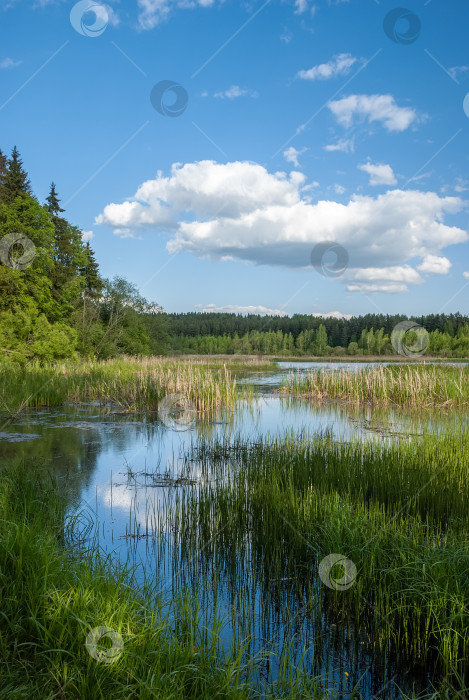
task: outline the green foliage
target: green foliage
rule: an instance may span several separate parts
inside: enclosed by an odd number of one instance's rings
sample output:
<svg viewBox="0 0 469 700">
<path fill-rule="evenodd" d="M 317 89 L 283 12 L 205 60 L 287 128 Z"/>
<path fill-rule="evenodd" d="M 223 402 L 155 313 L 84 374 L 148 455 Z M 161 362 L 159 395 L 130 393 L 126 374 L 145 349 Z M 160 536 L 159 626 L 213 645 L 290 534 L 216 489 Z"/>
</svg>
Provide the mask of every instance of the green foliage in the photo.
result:
<svg viewBox="0 0 469 700">
<path fill-rule="evenodd" d="M 6 236 L 18 236 L 18 243 L 13 237 L 7 256 L 3 256 L 0 266 L 0 352 L 10 359 L 23 364 L 34 359 L 44 362 L 74 357 L 77 350 L 86 356 L 113 357 L 122 353 L 141 355 L 157 352 L 165 353 L 167 349 L 167 330 L 157 305 L 150 306 L 133 285 L 120 278 L 108 282 L 102 281 L 91 245 L 83 242 L 80 230 L 66 221 L 54 182 L 43 207 L 33 196 L 27 175 L 16 147 L 8 161 L 0 151 L 0 240 L 10 241 Z M 32 258 L 23 265 L 11 264 L 23 255 L 25 238 L 31 242 Z"/>
<path fill-rule="evenodd" d="M 47 199 L 47 211 L 54 226 L 54 235 L 53 252 L 54 266 L 50 276 L 52 296 L 59 303 L 60 317 L 67 317 L 76 306 L 87 283 L 82 271 L 86 267 L 91 254 L 82 242 L 81 232 L 75 227 L 69 224 L 60 214 L 64 212 L 60 205 L 60 200 L 58 199 L 54 183 L 52 183 L 50 193 Z"/>
<path fill-rule="evenodd" d="M 95 259 L 93 250 L 92 249 L 88 241 L 85 247 L 85 254 L 84 265 L 81 270 L 81 274 L 85 281 L 85 289 L 87 297 L 91 299 L 98 299 L 104 287 L 104 284 L 99 274 L 99 267 Z"/>
<path fill-rule="evenodd" d="M 5 353 L 11 359 L 23 364 L 32 360 L 38 360 L 42 362 L 70 358 L 74 358 L 78 337 L 76 331 L 64 323 L 51 324 L 44 314 L 33 315 L 24 310 L 16 313 L 6 312 L 0 312 L 0 350 Z"/>
<path fill-rule="evenodd" d="M 429 342 L 427 354 L 445 357 L 469 357 L 464 328 L 469 325 L 469 319 L 459 314 L 446 315 L 442 314 L 408 318 L 402 315 L 368 314 L 364 316 L 349 318 L 326 318 L 296 314 L 292 317 L 247 315 L 220 313 L 167 314 L 171 348 L 174 352 L 207 354 L 224 353 L 234 354 L 244 352 L 256 354 L 325 356 L 338 353 L 333 348 L 341 347 L 346 348 L 349 355 L 393 355 L 395 351 L 391 343 L 391 334 L 397 324 L 406 320 L 414 321 L 429 333 Z M 452 335 L 444 329 L 452 329 Z M 290 334 L 293 338 L 293 348 L 291 341 Z"/>
<path fill-rule="evenodd" d="M 5 166 L 4 158 L 2 154 L 2 163 L 0 164 L 1 176 L 0 203 L 12 204 L 17 197 L 26 198 L 31 195 L 31 186 L 26 172 L 23 167 L 22 161 L 15 145 L 13 149 L 11 157 Z"/>
</svg>

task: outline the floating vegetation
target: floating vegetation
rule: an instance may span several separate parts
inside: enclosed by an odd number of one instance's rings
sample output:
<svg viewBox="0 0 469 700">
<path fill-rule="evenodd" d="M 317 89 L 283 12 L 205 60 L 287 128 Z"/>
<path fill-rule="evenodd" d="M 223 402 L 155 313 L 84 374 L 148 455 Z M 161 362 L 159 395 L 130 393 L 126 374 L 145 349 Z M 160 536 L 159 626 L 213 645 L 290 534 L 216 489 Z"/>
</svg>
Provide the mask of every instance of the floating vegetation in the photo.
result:
<svg viewBox="0 0 469 700">
<path fill-rule="evenodd" d="M 168 472 L 163 473 L 142 471 L 140 472 L 135 472 L 131 470 L 128 470 L 127 475 L 129 480 L 131 480 L 137 485 L 145 488 L 152 487 L 171 487 L 192 486 L 198 484 L 198 479 L 184 475 L 173 476 Z M 139 478 L 145 480 L 142 482 L 137 481 Z"/>
</svg>

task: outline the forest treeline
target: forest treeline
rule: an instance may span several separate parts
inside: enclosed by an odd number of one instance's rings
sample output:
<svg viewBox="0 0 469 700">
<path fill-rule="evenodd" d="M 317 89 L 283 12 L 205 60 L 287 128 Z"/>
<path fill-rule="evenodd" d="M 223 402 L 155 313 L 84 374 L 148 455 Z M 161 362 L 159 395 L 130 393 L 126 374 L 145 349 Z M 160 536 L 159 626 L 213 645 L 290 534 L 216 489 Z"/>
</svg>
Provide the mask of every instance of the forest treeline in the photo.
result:
<svg viewBox="0 0 469 700">
<path fill-rule="evenodd" d="M 55 184 L 51 185 L 46 201 L 41 204 L 35 196 L 18 151 L 15 147 L 8 159 L 0 150 L 0 352 L 2 357 L 24 364 L 33 360 L 46 361 L 83 357 L 111 358 L 121 354 L 144 355 L 178 353 L 219 354 L 318 355 L 375 355 L 396 354 L 390 340 L 393 327 L 409 317 L 402 315 L 367 315 L 348 319 L 326 318 L 298 314 L 291 317 L 248 315 L 221 313 L 167 313 L 157 304 L 142 297 L 136 286 L 121 277 L 103 280 L 91 244 L 83 239 L 82 232 L 66 219 Z M 469 318 L 460 314 L 439 314 L 410 318 L 429 332 L 428 354 L 451 357 L 469 357 Z"/>
<path fill-rule="evenodd" d="M 326 318 L 297 314 L 290 317 L 249 315 L 245 316 L 226 313 L 184 313 L 186 314 L 168 314 L 171 349 L 175 352 L 188 353 L 244 353 L 302 355 L 379 355 L 396 354 L 391 341 L 392 330 L 403 321 L 412 320 L 428 332 L 428 352 L 440 356 L 469 357 L 469 318 L 458 313 L 449 315 L 440 314 L 415 317 L 400 315 L 369 314 L 348 319 L 330 317 Z"/>
<path fill-rule="evenodd" d="M 165 322 L 159 305 L 145 301 L 134 285 L 119 276 L 111 280 L 102 279 L 91 245 L 83 240 L 82 232 L 65 218 L 55 184 L 51 184 L 49 195 L 42 205 L 34 195 L 27 173 L 15 146 L 9 159 L 0 150 L 0 351 L 3 357 L 22 363 L 36 359 L 46 361 L 86 356 L 105 358 L 121 354 L 155 354 L 167 352 L 168 346 Z"/>
</svg>

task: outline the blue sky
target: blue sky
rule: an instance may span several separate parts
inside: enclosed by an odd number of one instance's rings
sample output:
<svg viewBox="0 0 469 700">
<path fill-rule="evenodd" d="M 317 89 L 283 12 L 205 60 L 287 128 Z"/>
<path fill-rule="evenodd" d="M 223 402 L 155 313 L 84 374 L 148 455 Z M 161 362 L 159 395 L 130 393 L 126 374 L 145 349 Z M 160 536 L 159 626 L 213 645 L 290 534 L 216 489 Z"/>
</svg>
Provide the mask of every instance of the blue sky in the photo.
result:
<svg viewBox="0 0 469 700">
<path fill-rule="evenodd" d="M 102 5 L 86 0 L 74 9 L 74 2 L 0 0 L 0 147 L 7 153 L 16 143 L 28 169 L 36 196 L 43 201 L 54 179 L 70 220 L 88 233 L 105 277 L 121 275 L 136 283 L 144 295 L 170 311 L 261 308 L 290 314 L 338 311 L 345 314 L 469 312 L 469 98 L 469 55 L 467 40 L 469 9 L 466 0 L 405 2 L 407 12 L 393 13 L 395 2 L 368 0 L 129 0 Z"/>
</svg>

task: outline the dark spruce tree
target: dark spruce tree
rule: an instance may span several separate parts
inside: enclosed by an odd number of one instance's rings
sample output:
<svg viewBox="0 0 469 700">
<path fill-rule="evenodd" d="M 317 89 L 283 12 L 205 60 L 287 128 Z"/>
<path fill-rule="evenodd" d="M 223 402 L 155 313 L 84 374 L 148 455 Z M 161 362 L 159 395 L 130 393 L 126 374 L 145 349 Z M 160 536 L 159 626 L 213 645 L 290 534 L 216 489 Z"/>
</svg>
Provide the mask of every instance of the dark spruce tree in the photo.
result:
<svg viewBox="0 0 469 700">
<path fill-rule="evenodd" d="M 8 161 L 6 157 L 0 149 L 0 190 L 1 190 L 7 170 L 7 167 Z M 0 195 L 0 201 L 1 199 L 1 193 Z"/>
<path fill-rule="evenodd" d="M 17 197 L 21 197 L 25 198 L 32 195 L 30 182 L 27 174 L 23 167 L 23 164 L 16 146 L 13 149 L 11 157 L 7 163 L 6 170 L 2 179 L 2 186 L 0 190 L 0 202 L 7 204 L 13 203 Z"/>
<path fill-rule="evenodd" d="M 85 265 L 82 269 L 81 273 L 85 281 L 85 290 L 88 297 L 92 299 L 97 299 L 103 291 L 104 285 L 99 273 L 99 267 L 89 242 L 86 242 L 85 251 L 86 260 Z"/>
<path fill-rule="evenodd" d="M 68 316 L 78 304 L 84 287 L 81 270 L 86 261 L 86 252 L 79 229 L 73 226 L 62 216 L 64 210 L 60 205 L 60 201 L 57 195 L 55 183 L 52 182 L 49 195 L 46 200 L 45 206 L 54 227 L 54 268 L 51 275 L 52 293 L 53 297 L 61 306 L 61 318 Z"/>
</svg>

